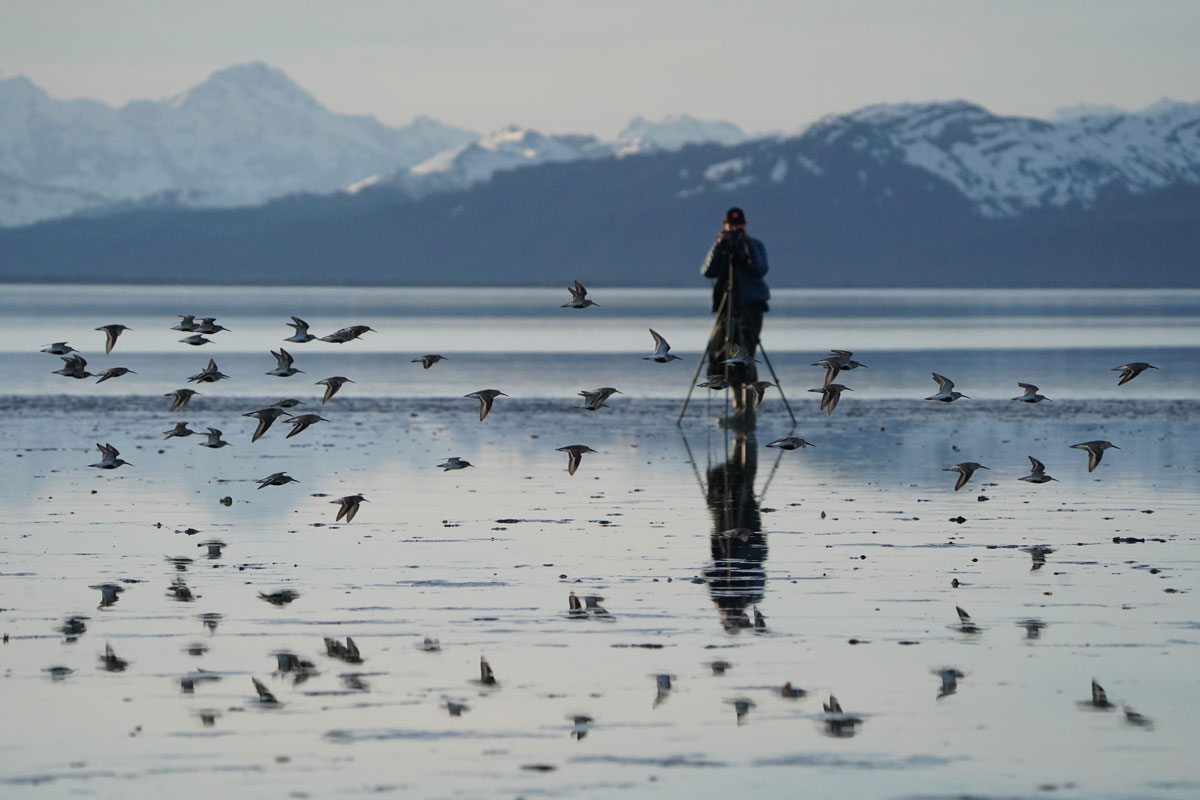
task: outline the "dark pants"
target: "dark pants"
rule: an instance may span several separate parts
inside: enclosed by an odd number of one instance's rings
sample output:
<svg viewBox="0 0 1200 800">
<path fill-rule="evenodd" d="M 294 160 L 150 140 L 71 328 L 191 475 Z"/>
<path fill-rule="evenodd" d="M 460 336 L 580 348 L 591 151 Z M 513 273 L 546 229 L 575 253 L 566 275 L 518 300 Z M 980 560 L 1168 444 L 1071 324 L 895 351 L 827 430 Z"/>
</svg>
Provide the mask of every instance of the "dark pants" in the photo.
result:
<svg viewBox="0 0 1200 800">
<path fill-rule="evenodd" d="M 727 320 L 724 311 L 718 316 L 709 343 L 709 353 L 708 376 L 725 376 L 726 366 L 722 362 L 733 356 L 732 348 L 739 344 L 742 351 L 752 357 L 756 354 L 757 343 L 763 324 L 764 308 L 760 303 L 747 307 L 743 306 L 735 308 L 732 317 L 732 331 L 728 349 L 726 345 L 726 328 Z M 730 366 L 728 375 L 731 385 L 737 390 L 733 392 L 736 405 L 741 397 L 740 387 L 758 380 L 756 364 L 750 363 L 743 366 Z"/>
</svg>

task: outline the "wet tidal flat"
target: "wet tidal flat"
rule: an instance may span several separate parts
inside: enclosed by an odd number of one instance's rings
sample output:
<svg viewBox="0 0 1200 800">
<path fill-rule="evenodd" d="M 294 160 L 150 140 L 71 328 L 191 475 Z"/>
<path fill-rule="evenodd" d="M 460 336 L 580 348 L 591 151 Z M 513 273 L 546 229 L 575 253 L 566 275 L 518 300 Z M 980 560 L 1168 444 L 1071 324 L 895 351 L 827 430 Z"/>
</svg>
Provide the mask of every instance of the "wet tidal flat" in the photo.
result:
<svg viewBox="0 0 1200 800">
<path fill-rule="evenodd" d="M 677 402 L 618 395 L 594 414 L 562 401 L 501 398 L 482 424 L 474 399 L 335 398 L 321 412 L 330 419 L 289 440 L 282 422 L 251 445 L 253 399 L 213 397 L 187 414 L 170 414 L 161 396 L 0 398 L 3 521 L 0 525 L 0 659 L 8 724 L 0 738 L 0 796 L 24 797 L 389 795 L 491 797 L 794 796 L 799 785 L 815 796 L 1191 798 L 1198 794 L 1200 563 L 1200 404 L 1186 400 L 932 403 L 848 398 L 832 417 L 816 414 L 814 397 L 792 398 L 810 447 L 785 453 L 764 446 L 791 429 L 777 398 L 766 401 L 754 436 L 728 434 L 697 408 L 676 428 Z M 197 436 L 162 439 L 178 418 L 220 428 L 232 446 L 208 450 Z M 97 471 L 95 442 L 113 442 L 132 466 Z M 1095 439 L 1115 442 L 1094 473 L 1073 443 Z M 985 464 L 958 493 L 946 466 L 965 460 Z M 359 493 L 366 499 L 351 523 L 335 522 L 338 498 Z M 1031 454 L 1057 482 L 1024 484 Z M 559 446 L 590 445 L 573 477 Z M 299 482 L 259 489 L 256 480 L 281 470 Z M 452 455 L 475 465 L 448 473 L 434 466 Z M 480 680 L 485 658 L 496 681 Z"/>
</svg>

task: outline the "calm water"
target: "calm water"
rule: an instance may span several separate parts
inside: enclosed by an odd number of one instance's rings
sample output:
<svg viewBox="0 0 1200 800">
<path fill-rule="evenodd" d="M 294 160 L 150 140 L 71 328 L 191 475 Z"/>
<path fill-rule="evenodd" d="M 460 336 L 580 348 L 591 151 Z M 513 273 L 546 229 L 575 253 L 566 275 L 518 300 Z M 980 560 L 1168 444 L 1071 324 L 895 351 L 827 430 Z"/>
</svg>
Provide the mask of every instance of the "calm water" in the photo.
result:
<svg viewBox="0 0 1200 800">
<path fill-rule="evenodd" d="M 682 429 L 673 424 L 709 325 L 706 292 L 592 291 L 601 309 L 560 310 L 566 291 L 60 289 L 5 286 L 0 294 L 0 345 L 7 381 L 0 399 L 0 633 L 0 687 L 9 721 L 0 734 L 0 797 L 503 797 L 794 796 L 890 798 L 1192 798 L 1200 795 L 1197 648 L 1200 644 L 1200 377 L 1200 293 L 781 292 L 767 321 L 766 344 L 811 448 L 782 454 L 763 445 L 791 428 L 779 396 L 767 398 L 755 438 L 731 437 L 712 423 L 720 403 L 698 394 Z M 292 312 L 309 320 L 318 335 L 358 322 L 379 330 L 352 344 L 289 346 L 304 374 L 286 380 L 265 376 Z M 829 347 L 852 348 L 870 368 L 845 375 L 854 391 L 829 418 L 806 391 L 824 376 L 808 363 Z M 313 403 L 328 420 L 289 440 L 282 421 L 255 444 L 244 412 L 285 394 Z M 127 365 L 140 373 L 98 385 L 47 374 L 61 363 L 36 348 L 64 338 L 86 353 L 90 369 Z M 233 379 L 204 387 L 185 414 L 170 414 L 164 397 L 212 356 Z M 175 343 L 174 313 L 214 313 L 232 330 L 201 349 Z M 179 419 L 223 429 L 232 446 L 213 451 L 161 435 Z M 930 370 L 950 375 L 972 399 L 947 406 L 920 401 L 935 390 Z M 687 358 L 665 366 L 643 361 L 653 325 Z M 574 408 L 578 389 L 618 386 L 611 407 L 592 414 Z M 1117 443 L 1093 474 L 1070 444 L 1098 438 Z M 465 393 L 488 385 L 508 391 L 483 424 Z M 322 637 L 352 636 L 363 652 L 357 665 L 326 656 Z M 112 441 L 135 466 L 94 471 L 95 441 Z M 333 499 L 360 491 L 368 499 L 351 525 L 335 524 Z M 608 615 L 569 616 L 570 592 L 601 595 Z M 1161 367 L 1118 389 L 1112 365 L 1145 359 Z M 969 459 L 988 465 L 959 493 L 944 466 Z M 336 373 L 355 379 L 324 408 L 312 381 Z M 96 326 L 112 321 L 133 326 L 107 358 Z M 1036 382 L 1054 403 L 1012 404 L 1017 380 Z M 572 477 L 557 447 L 579 442 L 595 448 Z M 1035 454 L 1058 481 L 1037 487 L 1020 481 Z M 301 483 L 258 490 L 253 480 L 282 469 Z M 428 351 L 451 357 L 427 372 L 408 359 Z M 125 587 L 116 604 L 98 608 L 104 582 Z M 444 473 L 433 465 L 456 454 L 476 467 Z M 477 683 L 480 655 L 493 665 L 499 686 Z M 1105 687 L 1113 708 L 1089 704 L 1092 679 Z M 280 607 L 258 597 L 286 588 L 301 596 Z M 277 652 L 292 653 L 312 667 L 280 671 Z M 250 678 L 264 682 L 280 703 L 260 704 Z M 935 672 L 949 667 L 963 673 L 951 694 Z M 127 665 L 115 672 L 100 660 L 107 643 Z M 228 546 L 214 559 L 199 545 L 216 537 Z M 86 616 L 82 634 L 62 630 L 69 616 Z M 423 652 L 424 637 L 438 637 L 441 651 Z M 846 714 L 823 712 L 833 694 Z M 809 693 L 782 697 L 784 681 Z M 1150 720 L 1130 722 L 1124 704 Z"/>
</svg>

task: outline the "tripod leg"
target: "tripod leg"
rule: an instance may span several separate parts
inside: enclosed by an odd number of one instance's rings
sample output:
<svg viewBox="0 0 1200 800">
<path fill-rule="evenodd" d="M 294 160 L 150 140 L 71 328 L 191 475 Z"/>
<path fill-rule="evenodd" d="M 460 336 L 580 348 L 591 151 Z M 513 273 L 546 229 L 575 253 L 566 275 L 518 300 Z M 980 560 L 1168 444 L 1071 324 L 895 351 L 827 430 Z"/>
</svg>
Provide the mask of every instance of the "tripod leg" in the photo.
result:
<svg viewBox="0 0 1200 800">
<path fill-rule="evenodd" d="M 754 334 L 756 346 L 761 353 L 774 381 L 776 386 L 779 390 L 786 409 L 794 427 L 796 423 L 796 419 L 777 376 L 774 370 L 768 355 L 763 347 L 759 333 L 751 328 L 751 332 Z M 745 309 L 743 305 L 743 313 L 745 313 Z"/>
<path fill-rule="evenodd" d="M 694 373 L 688 391 L 677 418 L 677 425 L 681 425 L 682 420 L 685 414 L 698 379 L 700 372 L 708 358 L 710 351 L 712 338 L 716 331 L 719 323 L 715 321 L 707 341 L 706 346 Z M 721 319 L 722 310 L 724 312 L 728 298 L 728 293 L 723 297 L 718 309 L 716 316 L 717 321 Z"/>
</svg>

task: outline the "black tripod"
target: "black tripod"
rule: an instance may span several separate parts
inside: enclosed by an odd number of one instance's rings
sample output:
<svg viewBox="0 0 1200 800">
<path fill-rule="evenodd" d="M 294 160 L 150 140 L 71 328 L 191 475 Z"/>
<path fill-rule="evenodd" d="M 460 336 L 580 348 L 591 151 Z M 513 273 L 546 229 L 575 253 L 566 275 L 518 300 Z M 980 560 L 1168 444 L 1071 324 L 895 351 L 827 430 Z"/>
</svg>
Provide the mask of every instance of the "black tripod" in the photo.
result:
<svg viewBox="0 0 1200 800">
<path fill-rule="evenodd" d="M 709 357 L 713 338 L 720 320 L 724 314 L 725 328 L 724 351 L 732 357 L 733 316 L 734 303 L 737 303 L 743 319 L 749 319 L 748 311 L 740 299 L 735 297 L 733 289 L 734 269 L 734 258 L 730 253 L 724 294 L 718 307 L 714 324 L 706 342 L 706 346 L 695 371 L 677 419 L 677 425 L 681 425 L 701 370 Z M 796 419 L 769 358 L 762 344 L 758 331 L 751 324 L 749 328 L 754 337 L 754 342 L 758 350 L 762 355 L 794 426 Z M 726 385 L 725 405 L 727 417 L 730 394 L 733 387 L 729 383 L 731 367 L 727 362 L 724 366 L 724 376 Z M 743 392 L 743 406 L 746 406 L 745 385 L 738 388 Z"/>
</svg>

